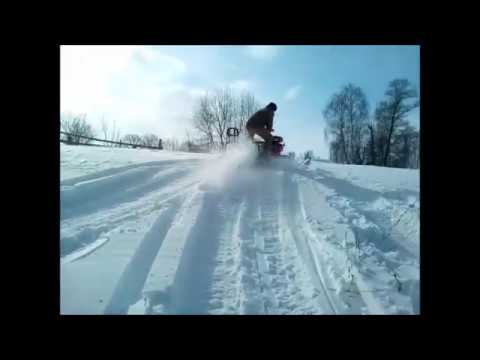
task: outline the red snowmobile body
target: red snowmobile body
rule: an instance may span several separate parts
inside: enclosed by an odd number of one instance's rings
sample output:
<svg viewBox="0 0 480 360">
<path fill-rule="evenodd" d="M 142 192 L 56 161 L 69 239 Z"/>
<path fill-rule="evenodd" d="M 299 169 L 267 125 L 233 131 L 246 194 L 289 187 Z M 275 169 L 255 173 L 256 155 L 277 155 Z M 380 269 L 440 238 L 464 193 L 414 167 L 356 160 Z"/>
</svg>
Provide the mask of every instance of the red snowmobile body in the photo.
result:
<svg viewBox="0 0 480 360">
<path fill-rule="evenodd" d="M 271 148 L 270 155 L 275 157 L 280 156 L 281 156 L 281 152 L 283 151 L 284 146 L 283 142 L 283 138 L 280 136 L 273 136 L 272 141 L 272 146 Z M 262 142 L 258 142 L 263 146 L 264 143 Z"/>
<path fill-rule="evenodd" d="M 272 144 L 269 155 L 273 157 L 280 157 L 284 147 L 283 138 L 280 136 L 273 136 L 272 139 Z M 253 140 L 253 141 L 257 146 L 257 148 L 260 156 L 265 155 L 265 142 L 263 141 L 259 141 Z"/>
</svg>

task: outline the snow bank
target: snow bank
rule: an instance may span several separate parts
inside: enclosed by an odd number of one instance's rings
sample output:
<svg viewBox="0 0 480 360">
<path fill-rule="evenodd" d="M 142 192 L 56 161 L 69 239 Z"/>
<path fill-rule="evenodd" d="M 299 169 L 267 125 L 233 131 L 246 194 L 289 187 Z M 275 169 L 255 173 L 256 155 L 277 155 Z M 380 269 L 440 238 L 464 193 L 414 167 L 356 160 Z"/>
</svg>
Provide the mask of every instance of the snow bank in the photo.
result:
<svg viewBox="0 0 480 360">
<path fill-rule="evenodd" d="M 130 165 L 137 165 L 142 163 L 178 160 L 211 159 L 219 156 L 215 154 L 192 153 L 182 152 L 173 152 L 165 150 L 137 149 L 108 147 L 82 146 L 68 145 L 60 142 L 60 170 L 61 181 L 91 174 L 105 170 L 109 170 Z"/>
</svg>

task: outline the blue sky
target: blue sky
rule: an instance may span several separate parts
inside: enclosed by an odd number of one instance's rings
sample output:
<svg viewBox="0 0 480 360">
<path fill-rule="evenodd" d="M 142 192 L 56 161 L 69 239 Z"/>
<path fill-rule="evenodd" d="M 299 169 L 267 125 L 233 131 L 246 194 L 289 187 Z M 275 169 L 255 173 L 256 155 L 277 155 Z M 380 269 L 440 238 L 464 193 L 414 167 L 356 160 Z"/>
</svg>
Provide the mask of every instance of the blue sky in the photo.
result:
<svg viewBox="0 0 480 360">
<path fill-rule="evenodd" d="M 99 130 L 102 117 L 109 122 L 115 121 L 122 134 L 152 132 L 161 137 L 184 137 L 186 129 L 191 126 L 191 115 L 198 98 L 207 91 L 229 86 L 235 91 L 249 90 L 262 103 L 275 102 L 278 106 L 274 125 L 275 133 L 283 136 L 287 145 L 286 151 L 302 152 L 311 149 L 324 158 L 328 156 L 328 147 L 323 138 L 324 122 L 322 112 L 330 96 L 349 82 L 361 87 L 365 92 L 372 112 L 377 103 L 382 100 L 389 81 L 398 78 L 407 78 L 420 90 L 419 46 L 61 46 L 61 112 L 87 113 L 87 120 Z M 419 109 L 410 115 L 411 124 L 419 127 Z"/>
</svg>

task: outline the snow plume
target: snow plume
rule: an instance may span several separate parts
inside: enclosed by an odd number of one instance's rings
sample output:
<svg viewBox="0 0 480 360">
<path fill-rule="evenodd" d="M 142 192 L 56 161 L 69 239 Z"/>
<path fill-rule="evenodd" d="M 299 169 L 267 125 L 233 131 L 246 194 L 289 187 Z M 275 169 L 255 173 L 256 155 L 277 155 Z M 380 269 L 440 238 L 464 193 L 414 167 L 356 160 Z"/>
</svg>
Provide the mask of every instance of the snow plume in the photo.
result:
<svg viewBox="0 0 480 360">
<path fill-rule="evenodd" d="M 201 176 L 204 182 L 204 187 L 221 189 L 227 183 L 234 179 L 242 167 L 246 167 L 253 164 L 257 154 L 257 150 L 253 144 L 245 139 L 241 139 L 238 143 L 227 145 L 227 150 L 217 159 L 209 163 L 201 169 L 202 173 Z"/>
</svg>

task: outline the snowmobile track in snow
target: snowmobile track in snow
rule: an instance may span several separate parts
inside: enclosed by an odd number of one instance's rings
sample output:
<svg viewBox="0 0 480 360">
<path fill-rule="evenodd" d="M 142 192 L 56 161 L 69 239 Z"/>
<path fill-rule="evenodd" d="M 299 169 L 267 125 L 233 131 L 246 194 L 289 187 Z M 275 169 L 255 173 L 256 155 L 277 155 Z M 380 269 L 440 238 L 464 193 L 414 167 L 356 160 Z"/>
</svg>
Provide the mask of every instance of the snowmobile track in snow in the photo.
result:
<svg viewBox="0 0 480 360">
<path fill-rule="evenodd" d="M 150 313 L 157 313 L 153 309 L 160 304 L 163 309 L 159 313 L 200 314 L 213 313 L 227 304 L 230 313 L 257 314 L 321 313 L 336 313 L 326 291 L 320 291 L 325 288 L 312 259 L 312 255 L 301 242 L 290 212 L 292 204 L 299 204 L 299 200 L 290 198 L 299 194 L 288 192 L 290 174 L 284 170 L 266 168 L 247 171 L 222 188 L 200 186 L 200 181 L 190 179 L 174 191 L 159 190 L 148 196 L 162 199 L 156 202 L 133 201 L 118 205 L 108 211 L 108 225 L 99 226 L 102 231 L 110 231 L 129 219 L 140 217 L 156 208 L 158 213 L 157 218 L 139 243 L 118 279 L 104 310 L 104 314 L 126 314 L 131 305 L 146 297 Z M 116 174 L 121 179 L 114 179 L 120 184 L 128 175 L 136 179 L 142 173 L 142 180 L 137 189 L 150 184 L 154 175 L 163 174 L 161 186 L 175 181 L 177 176 L 182 177 L 182 171 L 171 171 L 139 166 Z M 78 261 L 96 251 L 82 249 L 78 255 L 73 254 L 63 262 Z M 93 216 L 79 216 L 91 227 Z M 307 282 L 314 277 L 313 286 L 300 286 L 296 282 Z M 105 177 L 91 176 L 88 181 L 104 181 Z M 106 216 L 95 219 L 100 224 Z M 303 262 L 310 264 L 306 270 Z M 186 224 L 182 222 L 183 217 L 188 220 Z M 173 257 L 170 249 L 177 252 Z M 69 218 L 61 223 L 68 224 Z M 197 205 L 192 207 L 195 198 Z"/>
<path fill-rule="evenodd" d="M 61 235 L 62 245 L 62 307 L 65 313 L 86 313 L 123 314 L 132 313 L 155 314 L 332 314 L 359 313 L 385 313 L 385 307 L 370 293 L 347 299 L 345 292 L 359 292 L 359 288 L 369 290 L 359 271 L 350 260 L 347 246 L 357 239 L 356 226 L 349 214 L 351 208 L 335 198 L 321 179 L 286 162 L 277 162 L 264 167 L 237 167 L 216 173 L 214 168 L 198 173 L 200 161 L 152 162 L 112 169 L 63 181 L 61 185 L 62 203 Z M 342 279 L 347 269 L 356 279 L 346 291 Z M 82 271 L 90 274 L 83 283 L 70 283 Z M 109 254 L 115 254 L 114 262 L 106 270 L 101 266 Z M 81 292 L 84 305 L 75 304 L 75 291 Z M 87 305 L 101 298 L 102 304 Z M 345 191 L 354 189 L 341 182 Z M 364 196 L 376 196 L 373 191 Z M 363 214 L 359 210 L 355 220 Z"/>
<path fill-rule="evenodd" d="M 165 238 L 174 225 L 175 221 L 186 211 L 190 209 L 190 205 L 193 198 L 191 194 L 188 196 L 170 200 L 170 206 L 163 212 L 162 212 L 148 232 L 144 237 L 123 273 L 118 283 L 110 301 L 105 310 L 105 314 L 123 314 L 127 313 L 129 306 L 133 304 L 141 298 L 141 293 L 148 275 Z"/>
</svg>

